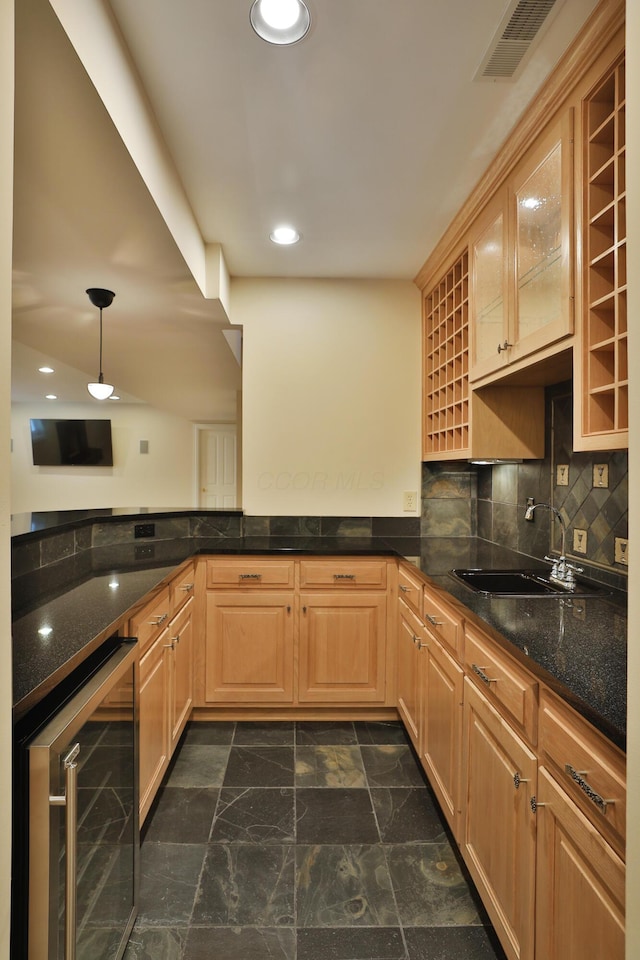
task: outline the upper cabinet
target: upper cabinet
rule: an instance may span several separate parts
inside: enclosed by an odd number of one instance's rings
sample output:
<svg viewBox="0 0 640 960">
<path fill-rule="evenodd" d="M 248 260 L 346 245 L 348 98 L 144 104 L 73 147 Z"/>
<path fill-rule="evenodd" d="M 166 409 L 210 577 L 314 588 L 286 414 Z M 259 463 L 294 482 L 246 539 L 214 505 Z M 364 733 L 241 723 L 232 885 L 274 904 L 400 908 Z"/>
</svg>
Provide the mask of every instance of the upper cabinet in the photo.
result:
<svg viewBox="0 0 640 960">
<path fill-rule="evenodd" d="M 573 211 L 572 110 L 568 111 L 537 143 L 520 163 L 478 221 L 470 241 L 472 261 L 471 316 L 471 381 L 477 381 L 557 343 L 573 333 L 573 268 L 572 259 Z"/>
<path fill-rule="evenodd" d="M 583 102 L 582 121 L 583 168 L 583 322 L 581 332 L 577 382 L 582 388 L 577 392 L 576 418 L 580 426 L 580 434 L 576 436 L 576 449 L 618 449 L 628 447 L 627 273 L 626 268 L 625 92 L 625 64 L 622 56 L 596 83 Z"/>
<path fill-rule="evenodd" d="M 574 450 L 620 449 L 628 445 L 628 375 L 626 286 L 624 0 L 600 0 L 580 34 L 539 91 L 415 278 L 423 294 L 423 460 L 544 457 L 542 425 L 545 386 L 575 378 Z"/>
</svg>

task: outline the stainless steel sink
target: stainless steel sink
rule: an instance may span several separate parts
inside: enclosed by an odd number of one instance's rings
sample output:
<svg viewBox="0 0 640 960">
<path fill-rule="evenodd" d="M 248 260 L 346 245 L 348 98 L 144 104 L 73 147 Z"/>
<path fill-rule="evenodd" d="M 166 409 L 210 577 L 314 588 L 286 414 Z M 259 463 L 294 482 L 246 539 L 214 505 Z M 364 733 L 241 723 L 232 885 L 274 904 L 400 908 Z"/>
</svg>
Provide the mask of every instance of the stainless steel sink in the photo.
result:
<svg viewBox="0 0 640 960">
<path fill-rule="evenodd" d="M 489 596 L 530 598 L 541 597 L 569 598 L 574 597 L 591 597 L 604 596 L 606 591 L 578 581 L 572 590 L 567 590 L 544 577 L 540 571 L 522 569 L 512 570 L 480 569 L 455 569 L 450 571 L 450 575 L 476 592 Z"/>
</svg>

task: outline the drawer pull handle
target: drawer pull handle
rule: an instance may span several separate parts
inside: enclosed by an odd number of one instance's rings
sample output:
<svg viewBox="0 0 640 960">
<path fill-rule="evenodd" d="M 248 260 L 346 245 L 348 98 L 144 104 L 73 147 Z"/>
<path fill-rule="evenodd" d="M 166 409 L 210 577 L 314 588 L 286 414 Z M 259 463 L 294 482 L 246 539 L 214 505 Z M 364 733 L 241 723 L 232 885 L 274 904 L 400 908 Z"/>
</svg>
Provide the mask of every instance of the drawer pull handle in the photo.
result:
<svg viewBox="0 0 640 960">
<path fill-rule="evenodd" d="M 569 764 L 565 764 L 565 772 L 580 788 L 585 794 L 598 808 L 602 813 L 606 813 L 607 805 L 615 803 L 615 800 L 602 798 L 587 782 L 581 774 L 581 772 L 576 770 Z"/>
<path fill-rule="evenodd" d="M 513 777 L 514 786 L 517 791 L 521 783 L 526 783 L 530 782 L 529 780 L 521 777 L 517 770 Z"/>
<path fill-rule="evenodd" d="M 489 685 L 492 683 L 497 683 L 497 679 L 488 677 L 484 672 L 482 668 L 475 664 L 472 664 L 472 669 L 477 676 L 486 684 Z"/>
<path fill-rule="evenodd" d="M 404 584 L 400 584 L 399 587 L 400 591 L 404 593 L 408 593 L 412 591 Z"/>
<path fill-rule="evenodd" d="M 355 581 L 356 578 L 355 574 L 347 574 L 333 573 L 334 580 L 338 581 L 342 580 Z"/>
<path fill-rule="evenodd" d="M 188 583 L 181 586 L 181 590 L 185 592 L 187 592 L 191 591 L 194 587 L 194 583 L 192 582 L 193 583 Z"/>
<path fill-rule="evenodd" d="M 440 621 L 434 616 L 427 613 L 426 612 L 425 616 L 428 622 L 434 626 L 443 626 L 445 625 L 444 621 Z"/>
<path fill-rule="evenodd" d="M 164 614 L 156 616 L 152 620 L 148 622 L 151 625 L 157 626 L 163 623 L 168 617 L 168 613 L 164 613 Z"/>
<path fill-rule="evenodd" d="M 257 581 L 261 580 L 262 575 L 259 573 L 242 573 L 238 576 L 240 580 L 250 580 Z"/>
</svg>

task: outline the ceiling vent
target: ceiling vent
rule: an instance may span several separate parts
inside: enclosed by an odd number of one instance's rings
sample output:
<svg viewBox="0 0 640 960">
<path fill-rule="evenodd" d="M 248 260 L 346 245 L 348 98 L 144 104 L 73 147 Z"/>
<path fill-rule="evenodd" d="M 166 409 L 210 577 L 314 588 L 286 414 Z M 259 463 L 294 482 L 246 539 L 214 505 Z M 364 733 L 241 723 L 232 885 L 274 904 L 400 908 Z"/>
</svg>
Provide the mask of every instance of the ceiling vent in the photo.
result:
<svg viewBox="0 0 640 960">
<path fill-rule="evenodd" d="M 511 80 L 514 76 L 552 10 L 561 6 L 563 0 L 512 0 L 491 42 L 475 78 L 479 80 Z"/>
</svg>

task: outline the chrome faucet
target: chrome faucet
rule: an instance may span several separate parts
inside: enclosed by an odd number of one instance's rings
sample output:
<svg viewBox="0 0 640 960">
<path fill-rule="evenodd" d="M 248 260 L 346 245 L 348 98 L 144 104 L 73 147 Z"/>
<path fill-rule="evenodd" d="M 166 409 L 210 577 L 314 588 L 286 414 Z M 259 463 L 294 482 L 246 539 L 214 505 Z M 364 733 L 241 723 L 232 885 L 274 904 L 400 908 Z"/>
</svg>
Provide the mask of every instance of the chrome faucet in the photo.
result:
<svg viewBox="0 0 640 960">
<path fill-rule="evenodd" d="M 583 569 L 568 562 L 566 558 L 566 524 L 559 510 L 552 505 L 547 503 L 540 502 L 526 506 L 525 519 L 529 520 L 533 519 L 533 513 L 539 507 L 544 507 L 550 510 L 559 522 L 561 529 L 561 549 L 559 558 L 545 557 L 544 559 L 552 563 L 552 568 L 549 579 L 564 588 L 570 591 L 574 589 L 576 584 L 575 573 L 582 573 Z"/>
</svg>

